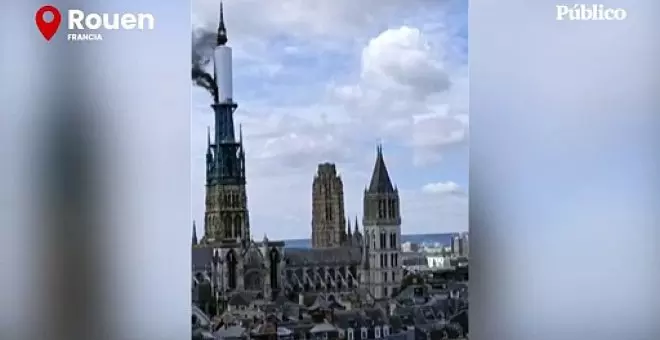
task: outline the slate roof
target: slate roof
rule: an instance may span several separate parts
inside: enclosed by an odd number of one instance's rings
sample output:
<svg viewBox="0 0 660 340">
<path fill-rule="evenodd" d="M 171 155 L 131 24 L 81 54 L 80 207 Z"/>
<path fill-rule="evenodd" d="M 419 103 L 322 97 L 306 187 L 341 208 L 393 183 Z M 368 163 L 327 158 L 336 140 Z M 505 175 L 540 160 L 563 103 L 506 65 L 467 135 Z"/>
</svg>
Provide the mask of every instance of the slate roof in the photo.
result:
<svg viewBox="0 0 660 340">
<path fill-rule="evenodd" d="M 310 333 L 320 333 L 337 331 L 336 327 L 326 322 L 323 323 L 319 324 L 318 324 L 313 327 L 310 331 Z"/>
<path fill-rule="evenodd" d="M 469 326 L 468 317 L 469 315 L 467 310 L 462 310 L 457 314 L 453 316 L 449 319 L 450 321 L 451 322 L 460 325 L 464 332 L 467 333 L 469 332 Z"/>
<path fill-rule="evenodd" d="M 269 322 L 267 322 L 256 326 L 256 327 L 252 329 L 251 333 L 254 334 L 276 334 L 278 330 L 277 326 L 273 323 Z"/>
<path fill-rule="evenodd" d="M 342 265 L 352 264 L 359 265 L 361 258 L 361 249 L 356 247 L 338 247 L 334 248 L 313 248 L 309 249 L 305 248 L 286 248 L 284 251 L 284 259 L 287 263 L 287 267 L 304 266 L 327 265 L 344 264 Z"/>
<path fill-rule="evenodd" d="M 315 301 L 307 308 L 310 310 L 316 310 L 320 309 L 325 310 L 331 310 L 344 309 L 345 307 L 336 301 L 329 301 L 321 296 L 322 295 L 318 295 Z"/>
<path fill-rule="evenodd" d="M 252 301 L 254 297 L 247 293 L 243 292 L 237 292 L 232 295 L 228 301 L 228 304 L 232 306 L 249 306 Z"/>
<path fill-rule="evenodd" d="M 213 334 L 216 338 L 216 339 L 231 338 L 237 338 L 245 335 L 246 331 L 243 327 L 239 326 L 235 325 L 237 326 L 229 326 L 226 328 L 222 328 L 217 331 Z"/>
<path fill-rule="evenodd" d="M 284 327 L 296 333 L 304 332 L 308 332 L 315 326 L 312 322 L 308 320 L 304 320 L 300 321 L 296 320 L 298 321 L 287 322 L 283 322 L 278 326 Z"/>
<path fill-rule="evenodd" d="M 355 340 L 362 340 L 362 328 L 366 329 L 367 333 L 367 339 L 371 339 L 375 338 L 375 327 L 379 327 L 388 326 L 390 330 L 390 334 L 395 334 L 406 328 L 406 326 L 398 316 L 388 316 L 386 312 L 381 308 L 368 308 L 361 310 L 354 310 L 335 312 L 334 315 L 334 324 L 339 328 L 344 330 L 353 329 Z"/>
<path fill-rule="evenodd" d="M 382 146 L 378 146 L 377 153 L 377 157 L 376 161 L 372 175 L 368 191 L 371 193 L 390 193 L 395 192 L 387 170 L 383 157 L 382 150 Z"/>
<path fill-rule="evenodd" d="M 313 305 L 317 299 L 321 295 L 318 293 L 303 293 L 302 305 L 306 307 Z"/>
<path fill-rule="evenodd" d="M 378 308 L 364 308 L 363 312 L 366 318 L 373 322 L 374 325 L 383 325 L 388 323 L 388 319 L 386 314 L 382 309 Z"/>
<path fill-rule="evenodd" d="M 213 260 L 213 248 L 197 247 L 193 247 L 192 250 L 192 267 L 198 269 L 203 268 L 208 265 L 211 265 Z"/>
<path fill-rule="evenodd" d="M 367 327 L 369 322 L 365 316 L 357 310 L 352 310 L 348 311 L 340 311 L 334 313 L 334 322 L 336 326 L 342 329 L 347 329 L 352 328 L 356 330 L 362 327 Z"/>
</svg>

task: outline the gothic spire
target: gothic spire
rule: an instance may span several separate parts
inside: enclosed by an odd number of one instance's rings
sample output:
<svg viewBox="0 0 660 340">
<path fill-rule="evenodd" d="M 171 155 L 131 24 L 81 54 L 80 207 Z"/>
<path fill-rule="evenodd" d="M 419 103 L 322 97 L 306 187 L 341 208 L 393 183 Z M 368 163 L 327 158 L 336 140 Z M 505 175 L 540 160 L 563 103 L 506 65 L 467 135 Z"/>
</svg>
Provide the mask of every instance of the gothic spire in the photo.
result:
<svg viewBox="0 0 660 340">
<path fill-rule="evenodd" d="M 211 135 L 210 128 L 211 127 L 207 126 L 207 147 L 210 147 L 211 145 Z"/>
<path fill-rule="evenodd" d="M 372 193 L 390 193 L 395 191 L 392 184 L 384 161 L 382 149 L 382 145 L 380 143 L 377 147 L 377 157 L 373 172 L 368 191 Z"/>
<path fill-rule="evenodd" d="M 192 229 L 192 244 L 193 246 L 198 244 L 198 240 L 196 230 L 196 224 L 194 220 L 193 222 Z"/>
<path fill-rule="evenodd" d="M 357 214 L 355 218 L 354 234 L 359 234 L 359 226 Z"/>
<path fill-rule="evenodd" d="M 220 8 L 219 21 L 217 35 L 217 44 L 218 46 L 222 46 L 226 44 L 228 40 L 227 35 L 226 29 L 224 21 L 223 4 L 221 0 L 220 4 Z"/>
<path fill-rule="evenodd" d="M 346 232 L 347 236 L 349 239 L 352 238 L 351 224 L 350 219 L 347 219 L 347 230 Z"/>
</svg>

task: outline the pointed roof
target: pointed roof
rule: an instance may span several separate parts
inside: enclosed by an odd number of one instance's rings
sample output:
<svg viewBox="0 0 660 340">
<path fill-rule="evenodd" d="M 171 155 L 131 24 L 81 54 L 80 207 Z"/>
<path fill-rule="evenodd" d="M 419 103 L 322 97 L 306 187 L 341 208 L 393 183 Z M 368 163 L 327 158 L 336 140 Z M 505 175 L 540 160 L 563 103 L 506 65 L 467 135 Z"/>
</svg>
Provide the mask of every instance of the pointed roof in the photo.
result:
<svg viewBox="0 0 660 340">
<path fill-rule="evenodd" d="M 226 44 L 228 40 L 226 32 L 226 29 L 224 21 L 223 5 L 221 1 L 220 3 L 220 8 L 219 21 L 217 35 L 217 44 L 218 46 L 222 46 Z"/>
<path fill-rule="evenodd" d="M 194 220 L 193 222 L 192 229 L 192 245 L 196 245 L 198 244 L 198 240 L 196 230 L 196 224 Z"/>
<path fill-rule="evenodd" d="M 377 150 L 377 156 L 376 161 L 373 172 L 368 191 L 372 193 L 387 193 L 394 192 L 394 188 L 390 179 L 385 163 L 383 156 L 382 149 L 382 145 L 378 145 Z"/>
</svg>

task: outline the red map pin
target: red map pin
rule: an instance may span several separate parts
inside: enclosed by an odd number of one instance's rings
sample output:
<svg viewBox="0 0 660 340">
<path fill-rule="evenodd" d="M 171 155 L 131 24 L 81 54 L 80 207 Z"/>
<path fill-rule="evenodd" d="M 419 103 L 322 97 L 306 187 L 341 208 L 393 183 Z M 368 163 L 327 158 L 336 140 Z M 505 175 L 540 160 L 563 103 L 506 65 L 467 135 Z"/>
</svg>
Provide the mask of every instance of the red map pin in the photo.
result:
<svg viewBox="0 0 660 340">
<path fill-rule="evenodd" d="M 35 16 L 36 24 L 38 28 L 46 40 L 50 41 L 52 37 L 56 34 L 62 19 L 61 14 L 58 9 L 51 5 L 45 5 L 37 11 Z M 48 21 L 45 17 L 49 12 L 51 16 Z"/>
</svg>

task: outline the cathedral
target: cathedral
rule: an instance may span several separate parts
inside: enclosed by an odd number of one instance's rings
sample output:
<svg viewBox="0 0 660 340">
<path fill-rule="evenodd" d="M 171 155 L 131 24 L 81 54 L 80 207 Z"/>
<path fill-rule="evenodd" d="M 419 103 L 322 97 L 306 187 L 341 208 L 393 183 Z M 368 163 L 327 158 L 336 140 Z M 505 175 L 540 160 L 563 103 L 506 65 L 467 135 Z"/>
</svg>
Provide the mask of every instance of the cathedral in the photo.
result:
<svg viewBox="0 0 660 340">
<path fill-rule="evenodd" d="M 214 112 L 214 128 L 212 134 L 209 128 L 206 156 L 206 186 L 204 228 L 204 235 L 199 240 L 193 222 L 192 249 L 193 283 L 208 282 L 212 288 L 212 293 L 217 299 L 226 301 L 236 294 L 248 295 L 255 299 L 274 299 L 312 293 L 332 294 L 340 296 L 354 293 L 359 290 L 374 300 L 386 298 L 394 294 L 402 279 L 400 206 L 398 190 L 392 183 L 385 164 L 382 147 L 378 147 L 371 181 L 364 191 L 362 229 L 356 216 L 353 227 L 345 215 L 343 184 L 334 164 L 328 163 L 320 164 L 312 185 L 312 249 L 286 248 L 284 242 L 268 240 L 266 236 L 258 242 L 251 237 L 247 191 L 245 152 L 240 127 L 237 137 L 233 114 L 239 108 L 232 95 L 232 51 L 229 45 L 221 6 L 214 58 L 214 79 L 217 91 L 211 106 Z"/>
</svg>

